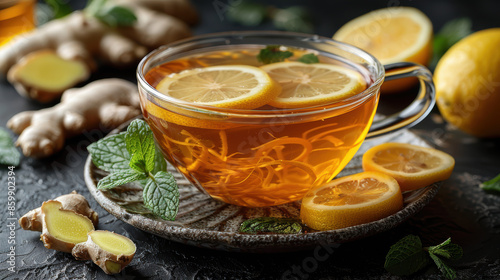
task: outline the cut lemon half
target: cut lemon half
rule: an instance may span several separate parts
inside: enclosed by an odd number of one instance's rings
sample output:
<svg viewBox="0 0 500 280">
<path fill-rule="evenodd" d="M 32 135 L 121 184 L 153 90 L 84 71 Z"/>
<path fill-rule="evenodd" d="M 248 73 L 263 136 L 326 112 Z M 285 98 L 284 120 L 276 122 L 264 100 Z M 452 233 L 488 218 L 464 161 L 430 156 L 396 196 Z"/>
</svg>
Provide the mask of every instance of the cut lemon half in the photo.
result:
<svg viewBox="0 0 500 280">
<path fill-rule="evenodd" d="M 376 10 L 363 15 L 350 21 L 341 27 L 332 38 L 358 47 L 366 51 L 374 56 L 383 64 L 388 64 L 398 62 L 414 62 L 424 65 L 428 65 L 432 55 L 432 42 L 433 28 L 430 19 L 418 9 L 409 7 L 393 7 Z M 405 90 L 416 84 L 417 79 L 413 78 L 405 78 L 384 82 L 380 91 L 383 93 L 393 93 Z"/>
<path fill-rule="evenodd" d="M 428 17 L 419 10 L 415 8 L 407 7 L 393 7 L 376 10 L 354 19 L 345 24 L 337 31 L 333 37 L 336 40 L 344 42 L 358 47 L 368 52 L 373 55 L 384 64 L 405 61 L 417 62 L 424 65 L 428 63 L 431 55 L 432 24 Z"/>
<path fill-rule="evenodd" d="M 364 171 L 377 171 L 388 175 L 396 179 L 403 191 L 413 190 L 424 187 L 436 182 L 445 180 L 449 178 L 453 170 L 455 162 L 453 157 L 439 150 L 402 143 L 385 143 L 371 148 L 363 155 L 362 164 Z"/>
<path fill-rule="evenodd" d="M 281 85 L 282 89 L 281 93 L 269 104 L 278 108 L 298 108 L 307 107 L 330 103 L 336 101 L 352 96 L 362 91 L 366 88 L 366 83 L 362 75 L 356 71 L 337 65 L 318 63 L 308 64 L 297 62 L 279 62 L 261 66 L 262 69 L 268 73 L 270 77 Z"/>
<path fill-rule="evenodd" d="M 304 196 L 301 206 L 300 215 L 303 222 L 309 227 L 318 230 L 327 230 L 338 229 L 357 225 L 375 221 L 391 215 L 402 209 L 403 205 L 403 199 L 399 185 L 395 179 L 382 173 L 376 172 L 364 172 L 336 179 L 318 188 L 311 190 Z"/>
<path fill-rule="evenodd" d="M 166 77 L 160 81 L 156 88 L 160 92 L 171 97 L 194 103 L 224 108 L 241 109 L 254 109 L 267 104 L 280 94 L 281 88 L 279 84 L 272 80 L 266 72 L 257 67 L 242 65 L 222 65 L 186 70 Z"/>
</svg>

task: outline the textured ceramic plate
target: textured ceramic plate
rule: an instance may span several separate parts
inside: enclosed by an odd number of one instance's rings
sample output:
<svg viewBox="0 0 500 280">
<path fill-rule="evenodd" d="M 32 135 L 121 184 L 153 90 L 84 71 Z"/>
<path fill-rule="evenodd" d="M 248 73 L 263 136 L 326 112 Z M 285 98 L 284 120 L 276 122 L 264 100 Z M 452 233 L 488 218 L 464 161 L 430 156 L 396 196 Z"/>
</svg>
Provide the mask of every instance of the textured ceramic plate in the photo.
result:
<svg viewBox="0 0 500 280">
<path fill-rule="evenodd" d="M 96 189 L 97 182 L 108 174 L 96 167 L 88 157 L 85 167 L 85 181 L 91 193 L 101 206 L 119 219 L 135 227 L 167 239 L 191 245 L 228 251 L 269 252 L 292 251 L 312 248 L 318 244 L 327 244 L 342 243 L 362 238 L 391 229 L 406 220 L 427 205 L 436 194 L 441 184 L 437 183 L 422 189 L 410 192 L 404 194 L 404 208 L 395 214 L 374 222 L 337 230 L 323 231 L 309 231 L 299 234 L 276 234 L 254 235 L 237 233 L 239 226 L 246 219 L 258 217 L 288 217 L 299 218 L 300 203 L 296 202 L 278 206 L 263 208 L 246 208 L 228 204 L 214 200 L 202 193 L 170 165 L 169 170 L 176 177 L 180 193 L 180 200 L 179 211 L 175 222 L 161 220 L 150 213 L 143 205 L 141 188 L 134 185 L 127 185 L 108 191 L 100 191 Z M 386 142 L 399 142 L 410 143 L 423 146 L 428 146 L 424 141 L 409 131 L 404 131 L 398 134 L 366 141 L 357 154 L 338 176 L 344 176 L 362 171 L 361 164 L 361 156 L 369 147 Z M 124 127 L 111 133 L 119 133 Z"/>
</svg>

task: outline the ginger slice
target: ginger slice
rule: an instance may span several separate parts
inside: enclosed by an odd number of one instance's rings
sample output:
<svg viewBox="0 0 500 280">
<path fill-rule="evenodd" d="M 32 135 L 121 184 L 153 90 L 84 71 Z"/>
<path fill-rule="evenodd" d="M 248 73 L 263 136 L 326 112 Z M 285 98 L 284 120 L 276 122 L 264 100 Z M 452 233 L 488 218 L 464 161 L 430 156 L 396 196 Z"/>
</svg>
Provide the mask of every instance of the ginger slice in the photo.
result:
<svg viewBox="0 0 500 280">
<path fill-rule="evenodd" d="M 63 91 L 74 86 L 80 82 L 87 80 L 91 72 L 88 65 L 79 59 L 64 59 L 55 52 L 51 50 L 42 50 L 30 53 L 26 56 L 17 64 L 12 67 L 8 73 L 8 79 L 14 86 L 19 93 L 25 96 L 39 101 L 44 103 L 52 101 L 60 96 Z"/>
<path fill-rule="evenodd" d="M 63 195 L 56 198 L 53 200 L 61 202 L 63 210 L 70 210 L 78 214 L 85 216 L 91 220 L 94 226 L 97 226 L 99 220 L 98 215 L 95 211 L 91 209 L 89 204 L 85 197 L 79 194 L 75 191 L 73 191 L 69 194 Z M 20 225 L 24 230 L 40 231 L 41 232 L 43 228 L 43 218 L 41 206 L 30 211 L 18 220 Z"/>
<path fill-rule="evenodd" d="M 46 248 L 66 252 L 71 252 L 74 246 L 79 243 L 87 241 L 87 234 L 94 229 L 94 227 L 90 219 L 82 215 L 76 213 L 70 210 L 66 210 L 62 209 L 62 202 L 51 200 L 42 204 L 41 209 L 43 220 L 43 228 L 41 238 Z"/>
<path fill-rule="evenodd" d="M 108 231 L 99 230 L 95 231 L 88 232 L 88 238 L 86 242 L 77 244 L 72 251 L 72 255 L 78 260 L 91 260 L 102 269 L 107 274 L 115 274 L 121 272 L 121 270 L 131 262 L 136 250 L 136 245 L 127 237 Z"/>
</svg>

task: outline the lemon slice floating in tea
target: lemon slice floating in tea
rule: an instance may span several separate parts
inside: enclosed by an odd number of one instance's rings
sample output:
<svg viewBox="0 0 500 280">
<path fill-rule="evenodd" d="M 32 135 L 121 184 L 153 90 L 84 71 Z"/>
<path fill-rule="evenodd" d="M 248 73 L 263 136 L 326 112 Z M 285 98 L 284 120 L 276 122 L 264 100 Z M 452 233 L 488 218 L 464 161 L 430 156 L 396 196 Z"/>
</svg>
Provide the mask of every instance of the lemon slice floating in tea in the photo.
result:
<svg viewBox="0 0 500 280">
<path fill-rule="evenodd" d="M 281 89 L 280 85 L 270 78 L 266 72 L 257 67 L 242 65 L 221 65 L 187 70 L 168 76 L 161 80 L 157 86 L 157 90 L 166 95 L 189 102 L 223 108 L 242 109 L 254 109 L 267 104 L 272 100 L 280 93 Z"/>
<path fill-rule="evenodd" d="M 304 196 L 301 206 L 300 215 L 303 222 L 308 226 L 317 230 L 327 230 L 338 229 L 370 222 L 375 221 L 393 214 L 402 209 L 403 205 L 403 199 L 399 185 L 395 179 L 387 175 L 377 172 L 364 172 L 336 179 L 318 188 L 312 189 Z"/>
<path fill-rule="evenodd" d="M 282 87 L 281 94 L 269 104 L 279 108 L 300 108 L 326 104 L 352 96 L 360 92 L 366 88 L 366 83 L 361 74 L 348 68 L 336 65 L 319 63 L 308 64 L 297 62 L 279 62 L 261 66 L 262 69 L 268 73 L 270 77 L 278 82 Z"/>
<path fill-rule="evenodd" d="M 444 180 L 449 178 L 453 170 L 455 162 L 453 157 L 439 150 L 402 143 L 385 143 L 371 148 L 363 155 L 362 166 L 365 171 L 377 171 L 389 175 L 397 180 L 402 190 L 407 191 L 424 187 L 436 182 Z"/>
</svg>

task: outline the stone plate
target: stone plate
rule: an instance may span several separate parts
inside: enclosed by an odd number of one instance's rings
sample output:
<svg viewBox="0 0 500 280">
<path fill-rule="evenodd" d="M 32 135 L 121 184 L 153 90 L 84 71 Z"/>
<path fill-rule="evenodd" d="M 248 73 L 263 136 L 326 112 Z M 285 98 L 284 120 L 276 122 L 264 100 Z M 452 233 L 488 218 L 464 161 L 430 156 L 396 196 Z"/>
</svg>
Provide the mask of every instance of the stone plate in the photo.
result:
<svg viewBox="0 0 500 280">
<path fill-rule="evenodd" d="M 180 196 L 179 211 L 175 221 L 165 221 L 152 215 L 150 211 L 144 207 L 142 199 L 142 188 L 136 185 L 128 184 L 109 191 L 96 190 L 97 182 L 108 174 L 94 165 L 89 155 L 85 165 L 85 180 L 88 188 L 93 196 L 102 207 L 117 218 L 137 228 L 170 240 L 190 245 L 227 251 L 258 252 L 275 252 L 294 251 L 313 248 L 319 244 L 328 244 L 332 245 L 362 238 L 386 231 L 398 225 L 419 211 L 433 199 L 441 185 L 441 181 L 421 189 L 404 193 L 404 205 L 403 209 L 391 216 L 369 223 L 336 230 L 322 231 L 306 230 L 300 234 L 262 234 L 256 235 L 239 233 L 238 228 L 244 220 L 257 217 L 284 217 L 299 218 L 300 201 L 278 206 L 262 208 L 247 208 L 223 203 L 215 200 L 201 192 L 181 175 L 176 169 L 169 165 L 169 170 L 175 177 L 179 186 Z M 409 143 L 424 146 L 429 146 L 426 142 L 408 130 L 404 130 L 396 134 L 365 141 L 358 152 L 338 177 L 361 172 L 361 155 L 369 148 L 380 143 L 391 142 L 398 142 Z M 111 134 L 118 133 L 126 128 L 126 125 L 111 132 Z"/>
</svg>

